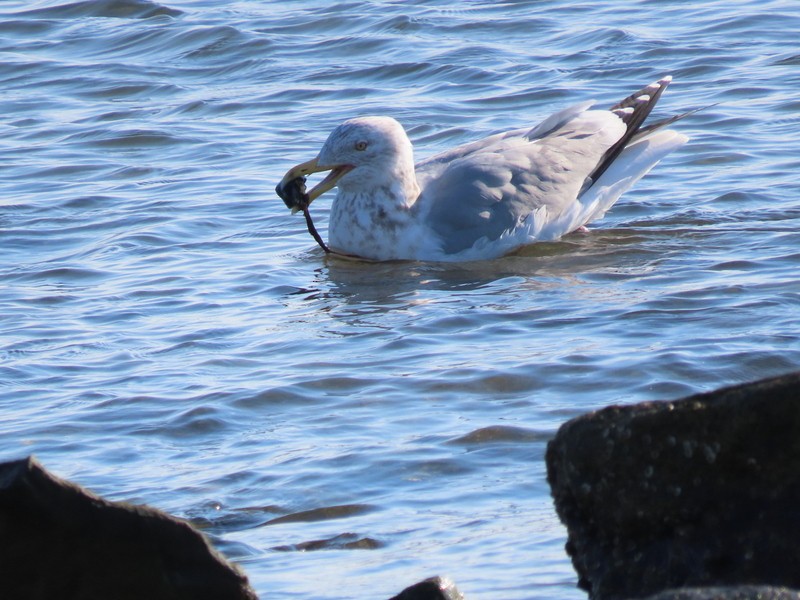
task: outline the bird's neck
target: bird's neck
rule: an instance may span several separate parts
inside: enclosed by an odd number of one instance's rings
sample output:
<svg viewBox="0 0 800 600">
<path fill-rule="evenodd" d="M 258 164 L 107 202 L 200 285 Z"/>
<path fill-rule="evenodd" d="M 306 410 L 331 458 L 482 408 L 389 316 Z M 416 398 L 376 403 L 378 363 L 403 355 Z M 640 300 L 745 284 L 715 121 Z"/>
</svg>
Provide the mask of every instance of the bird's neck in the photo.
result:
<svg viewBox="0 0 800 600">
<path fill-rule="evenodd" d="M 413 164 L 396 167 L 395 173 L 397 174 L 388 186 L 389 194 L 397 203 L 398 207 L 409 209 L 415 204 L 420 194 L 420 188 L 417 181 L 415 170 Z"/>
<path fill-rule="evenodd" d="M 420 187 L 417 180 L 413 163 L 407 164 L 398 162 L 387 166 L 376 173 L 366 173 L 359 177 L 356 170 L 349 181 L 342 180 L 338 186 L 342 196 L 363 202 L 367 198 L 380 198 L 382 207 L 386 208 L 407 210 L 412 208 L 420 195 Z"/>
</svg>

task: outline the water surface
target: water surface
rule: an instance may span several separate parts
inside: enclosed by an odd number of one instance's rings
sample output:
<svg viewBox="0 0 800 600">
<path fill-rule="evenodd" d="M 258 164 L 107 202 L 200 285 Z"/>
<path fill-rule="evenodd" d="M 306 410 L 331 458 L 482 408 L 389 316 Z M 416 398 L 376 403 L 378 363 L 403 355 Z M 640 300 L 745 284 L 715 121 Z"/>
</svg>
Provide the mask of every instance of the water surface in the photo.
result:
<svg viewBox="0 0 800 600">
<path fill-rule="evenodd" d="M 546 443 L 564 420 L 607 404 L 666 399 L 794 370 L 800 366 L 798 317 L 800 252 L 800 56 L 796 42 L 800 16 L 793 1 L 512 1 L 254 2 L 107 0 L 66 3 L 7 0 L 0 8 L 0 348 L 0 459 L 36 454 L 49 469 L 111 498 L 150 504 L 196 522 L 245 570 L 263 597 L 381 598 L 431 574 L 447 574 L 472 598 L 584 598 L 563 548 L 565 533 L 552 508 L 543 462 Z M 663 161 L 586 234 L 578 234 L 496 261 L 450 265 L 418 263 L 366 264 L 327 259 L 272 191 L 287 167 L 314 156 L 332 127 L 352 115 L 389 114 L 406 126 L 419 158 L 490 133 L 534 123 L 556 109 L 591 98 L 606 106 L 668 72 L 676 78 L 656 110 L 661 115 L 719 102 L 678 125 L 693 141 Z M 330 201 L 319 200 L 313 213 L 324 234 Z"/>
</svg>

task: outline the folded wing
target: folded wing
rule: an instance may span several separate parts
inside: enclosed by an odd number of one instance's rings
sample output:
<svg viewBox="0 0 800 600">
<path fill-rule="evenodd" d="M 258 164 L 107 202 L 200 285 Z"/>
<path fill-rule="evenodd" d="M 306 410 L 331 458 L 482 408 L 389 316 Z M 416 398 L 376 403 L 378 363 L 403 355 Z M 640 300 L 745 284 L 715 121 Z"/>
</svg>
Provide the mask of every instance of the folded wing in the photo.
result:
<svg viewBox="0 0 800 600">
<path fill-rule="evenodd" d="M 557 237 L 582 225 L 590 217 L 588 208 L 576 205 L 584 195 L 593 199 L 601 195 L 596 190 L 586 193 L 598 182 L 609 188 L 608 174 L 623 173 L 630 180 L 610 203 L 659 160 L 660 154 L 651 165 L 636 164 L 637 174 L 620 168 L 607 173 L 617 161 L 626 159 L 625 149 L 652 131 L 641 126 L 671 80 L 665 78 L 642 89 L 606 110 L 590 110 L 591 102 L 579 104 L 554 114 L 532 129 L 520 129 L 492 136 L 448 151 L 423 161 L 416 166 L 418 180 L 422 189 L 417 208 L 426 214 L 425 220 L 442 242 L 442 251 L 448 254 L 459 253 L 481 243 L 490 243 L 525 227 L 531 228 L 531 216 L 556 223 L 565 230 L 555 232 Z M 601 207 L 600 215 L 609 207 L 609 198 L 605 197 L 606 206 Z M 538 223 L 536 230 L 541 231 L 548 223 Z"/>
</svg>

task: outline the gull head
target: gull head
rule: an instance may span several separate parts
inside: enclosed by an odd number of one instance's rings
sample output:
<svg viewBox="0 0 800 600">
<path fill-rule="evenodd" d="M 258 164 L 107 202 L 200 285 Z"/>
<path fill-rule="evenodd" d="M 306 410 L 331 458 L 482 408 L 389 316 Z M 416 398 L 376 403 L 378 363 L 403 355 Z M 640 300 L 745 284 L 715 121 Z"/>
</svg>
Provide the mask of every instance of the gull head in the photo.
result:
<svg viewBox="0 0 800 600">
<path fill-rule="evenodd" d="M 390 188 L 399 184 L 412 194 L 418 191 L 414 174 L 413 148 L 402 126 L 392 117 L 361 117 L 348 120 L 333 129 L 316 158 L 295 166 L 288 171 L 276 188 L 278 195 L 295 211 L 299 207 L 292 207 L 291 191 L 297 180 L 318 172 L 329 171 L 328 175 L 307 193 L 307 204 L 337 185 L 341 191 L 356 193 L 382 187 Z"/>
</svg>

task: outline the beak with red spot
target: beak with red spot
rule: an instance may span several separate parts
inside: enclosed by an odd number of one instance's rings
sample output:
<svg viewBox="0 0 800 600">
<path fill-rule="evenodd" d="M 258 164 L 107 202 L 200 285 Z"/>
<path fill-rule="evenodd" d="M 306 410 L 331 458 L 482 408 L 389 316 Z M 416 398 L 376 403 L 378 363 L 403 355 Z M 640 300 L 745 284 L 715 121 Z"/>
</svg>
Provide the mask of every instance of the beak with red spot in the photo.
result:
<svg viewBox="0 0 800 600">
<path fill-rule="evenodd" d="M 307 206 L 314 200 L 337 185 L 338 181 L 355 167 L 351 165 L 320 166 L 317 158 L 308 161 L 295 166 L 288 171 L 276 188 L 276 192 L 291 210 L 293 214 L 300 210 L 302 201 Z M 305 189 L 305 179 L 308 175 L 325 171 L 331 171 L 326 177 L 306 194 Z"/>
</svg>

